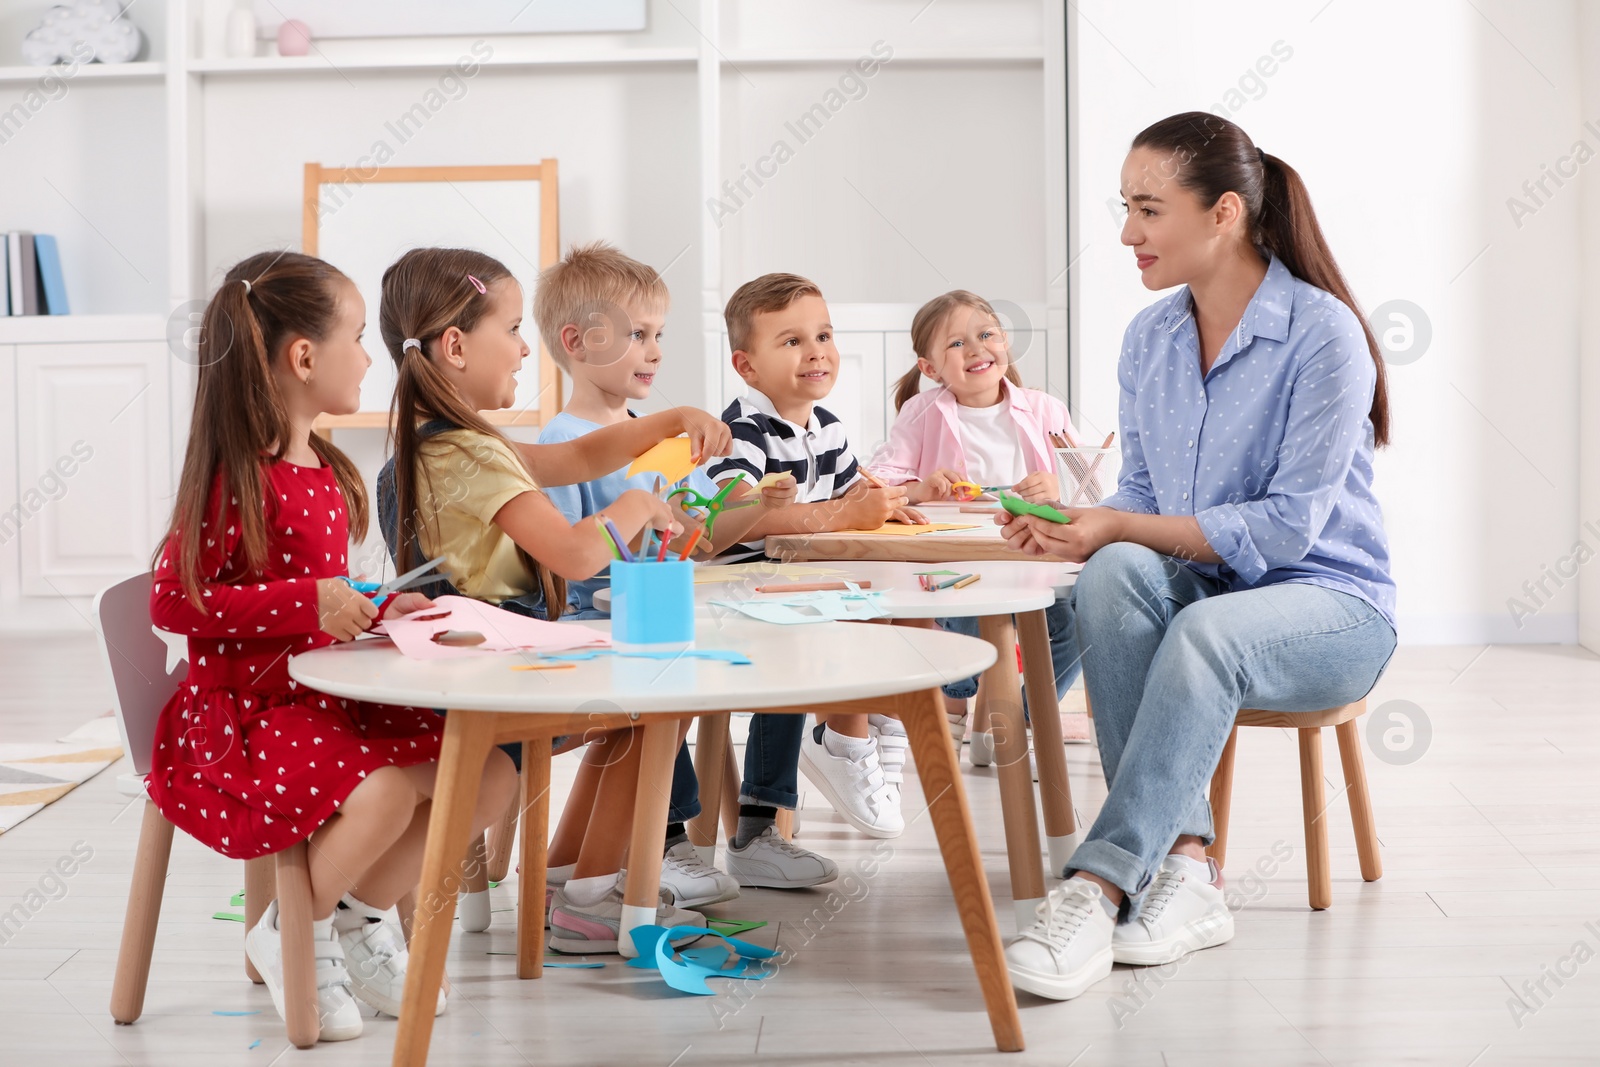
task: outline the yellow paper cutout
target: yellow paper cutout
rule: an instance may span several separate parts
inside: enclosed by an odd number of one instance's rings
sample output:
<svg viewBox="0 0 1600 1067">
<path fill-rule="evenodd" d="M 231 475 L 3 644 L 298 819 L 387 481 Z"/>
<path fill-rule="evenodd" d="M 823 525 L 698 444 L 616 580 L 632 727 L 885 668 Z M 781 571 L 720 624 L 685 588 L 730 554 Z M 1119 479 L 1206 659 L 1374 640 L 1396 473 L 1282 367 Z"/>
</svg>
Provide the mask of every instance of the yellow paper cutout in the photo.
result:
<svg viewBox="0 0 1600 1067">
<path fill-rule="evenodd" d="M 626 473 L 631 477 L 641 472 L 656 472 L 661 474 L 669 484 L 676 484 L 696 468 L 691 456 L 690 440 L 686 437 L 675 437 L 663 440 L 635 460 Z"/>
</svg>

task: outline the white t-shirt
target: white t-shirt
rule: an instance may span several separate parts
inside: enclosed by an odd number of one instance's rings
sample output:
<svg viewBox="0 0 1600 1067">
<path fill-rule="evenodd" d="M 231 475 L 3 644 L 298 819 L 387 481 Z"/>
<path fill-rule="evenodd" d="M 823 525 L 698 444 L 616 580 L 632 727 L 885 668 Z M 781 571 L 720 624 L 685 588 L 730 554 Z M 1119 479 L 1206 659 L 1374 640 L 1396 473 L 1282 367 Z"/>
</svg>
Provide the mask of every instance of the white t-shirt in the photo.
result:
<svg viewBox="0 0 1600 1067">
<path fill-rule="evenodd" d="M 967 460 L 967 478 L 979 485 L 1013 486 L 1028 474 L 1017 430 L 1007 399 L 1002 397 L 1001 402 L 985 409 L 957 405 L 963 447 Z"/>
</svg>

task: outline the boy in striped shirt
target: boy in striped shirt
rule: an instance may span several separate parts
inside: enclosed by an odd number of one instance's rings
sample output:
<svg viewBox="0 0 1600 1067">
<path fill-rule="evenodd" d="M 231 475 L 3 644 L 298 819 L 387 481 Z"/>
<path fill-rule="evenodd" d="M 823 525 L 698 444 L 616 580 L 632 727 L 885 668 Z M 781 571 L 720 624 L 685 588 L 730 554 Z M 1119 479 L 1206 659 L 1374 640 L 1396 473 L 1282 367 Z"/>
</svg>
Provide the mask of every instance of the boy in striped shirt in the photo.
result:
<svg viewBox="0 0 1600 1067">
<path fill-rule="evenodd" d="M 887 521 L 922 522 L 921 516 L 906 507 L 906 493 L 901 487 L 883 487 L 863 477 L 838 419 L 819 405 L 836 382 L 839 360 L 826 303 L 815 283 L 793 274 L 767 274 L 738 288 L 724 312 L 735 369 L 748 386 L 747 395 L 731 403 L 723 415 L 734 436 L 731 455 L 713 464 L 708 474 L 720 484 L 739 471 L 754 482 L 771 473 L 791 473 L 798 484 L 798 496 L 788 507 L 762 516 L 750 530 L 755 535 L 877 528 Z M 871 837 L 892 838 L 904 831 L 899 790 L 907 743 L 902 724 L 886 716 L 835 715 L 808 732 L 803 715 L 756 715 L 752 724 L 740 801 L 739 828 L 727 851 L 727 871 L 745 885 L 744 868 L 758 866 L 750 850 L 761 850 L 761 863 L 786 864 L 772 853 L 776 808 L 793 808 L 797 801 L 797 772 L 800 768 L 848 822 Z M 758 556 L 764 543 L 758 539 L 740 544 L 737 554 Z M 806 852 L 807 861 L 793 856 L 796 865 L 823 859 Z"/>
</svg>

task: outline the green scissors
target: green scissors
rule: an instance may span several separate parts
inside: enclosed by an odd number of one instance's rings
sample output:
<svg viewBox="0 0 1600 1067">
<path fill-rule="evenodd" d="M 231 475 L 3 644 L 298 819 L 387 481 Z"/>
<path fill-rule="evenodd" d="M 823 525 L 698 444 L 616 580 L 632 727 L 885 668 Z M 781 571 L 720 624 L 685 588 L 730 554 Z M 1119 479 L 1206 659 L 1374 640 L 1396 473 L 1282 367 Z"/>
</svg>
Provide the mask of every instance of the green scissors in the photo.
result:
<svg viewBox="0 0 1600 1067">
<path fill-rule="evenodd" d="M 727 503 L 727 498 L 734 488 L 742 483 L 744 472 L 740 471 L 712 497 L 708 499 L 689 486 L 676 489 L 667 494 L 666 500 L 670 503 L 674 497 L 683 496 L 679 506 L 687 513 L 692 509 L 704 512 L 704 517 L 695 516 L 703 525 L 705 536 L 709 538 L 716 518 L 723 512 L 756 505 L 759 500 L 750 500 L 732 504 Z"/>
</svg>

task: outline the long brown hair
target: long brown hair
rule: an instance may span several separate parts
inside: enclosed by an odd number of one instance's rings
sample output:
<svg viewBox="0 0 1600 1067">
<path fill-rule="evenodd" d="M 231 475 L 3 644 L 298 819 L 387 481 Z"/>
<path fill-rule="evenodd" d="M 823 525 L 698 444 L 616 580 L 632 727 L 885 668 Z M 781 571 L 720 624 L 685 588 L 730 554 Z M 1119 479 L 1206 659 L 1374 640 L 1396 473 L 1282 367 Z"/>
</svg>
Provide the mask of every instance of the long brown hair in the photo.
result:
<svg viewBox="0 0 1600 1067">
<path fill-rule="evenodd" d="M 347 277 L 323 260 L 291 251 L 257 253 L 232 267 L 204 311 L 195 357 L 198 367 L 197 390 L 180 483 L 168 530 L 152 560 L 159 560 L 170 542 L 177 543 L 173 566 L 190 601 L 204 612 L 200 574 L 202 528 L 207 520 L 239 526 L 245 571 L 217 578 L 234 581 L 263 573 L 269 551 L 263 467 L 282 458 L 291 441 L 292 427 L 270 366 L 282 347 L 297 336 L 320 342 L 333 330 L 339 311 L 339 283 Z M 350 534 L 357 543 L 365 537 L 368 521 L 366 489 L 354 464 L 328 441 L 312 433 L 309 446 L 332 471 L 346 505 Z M 221 478 L 211 515 L 205 510 L 219 473 Z"/>
<path fill-rule="evenodd" d="M 955 309 L 964 307 L 991 318 L 997 327 L 1001 326 L 1000 320 L 991 304 L 983 298 L 967 290 L 954 290 L 934 298 L 923 305 L 914 316 L 911 327 L 911 340 L 914 353 L 918 358 L 933 360 L 936 350 L 937 334 L 947 315 Z M 914 366 L 896 382 L 894 404 L 896 412 L 920 392 L 922 372 L 919 366 Z M 1009 359 L 1005 378 L 1019 389 L 1024 385 L 1015 366 Z"/>
<path fill-rule="evenodd" d="M 1186 112 L 1161 120 L 1137 134 L 1131 146 L 1173 153 L 1176 181 L 1209 208 L 1226 192 L 1235 191 L 1246 206 L 1251 238 L 1277 256 L 1292 275 L 1331 294 L 1351 309 L 1361 324 L 1376 371 L 1374 394 L 1369 414 L 1378 448 L 1389 444 L 1390 422 L 1385 366 L 1377 341 L 1335 260 L 1318 223 L 1306 186 L 1298 173 L 1283 160 L 1260 151 L 1238 124 L 1209 112 Z"/>
<path fill-rule="evenodd" d="M 515 279 L 503 264 L 484 253 L 467 249 L 419 248 L 403 254 L 383 275 L 379 319 L 381 336 L 397 368 L 391 435 L 397 509 L 397 566 L 405 567 L 418 553 L 421 524 L 435 529 L 440 495 L 431 483 L 426 487 L 429 506 L 424 512 L 418 463 L 422 425 L 433 420 L 505 441 L 503 435 L 467 403 L 427 353 L 450 326 L 470 333 L 493 306 L 488 291 L 496 282 Z M 563 612 L 567 597 L 566 583 L 519 546 L 517 552 L 545 595 L 547 617 L 553 620 Z M 419 340 L 421 347 L 404 345 L 407 339 Z"/>
</svg>

